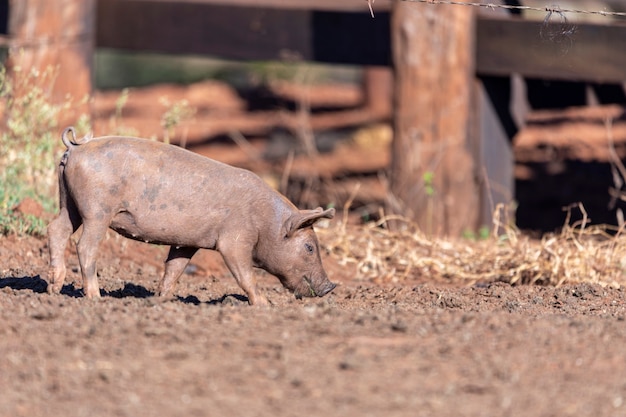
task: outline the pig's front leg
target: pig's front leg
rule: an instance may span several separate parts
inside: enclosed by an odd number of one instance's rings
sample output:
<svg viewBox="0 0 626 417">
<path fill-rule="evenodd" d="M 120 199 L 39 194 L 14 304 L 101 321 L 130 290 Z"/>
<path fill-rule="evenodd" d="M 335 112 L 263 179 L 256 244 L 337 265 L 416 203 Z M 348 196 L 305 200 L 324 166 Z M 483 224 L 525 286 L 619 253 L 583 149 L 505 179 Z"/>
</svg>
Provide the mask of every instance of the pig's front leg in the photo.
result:
<svg viewBox="0 0 626 417">
<path fill-rule="evenodd" d="M 244 290 L 248 297 L 249 305 L 269 305 L 267 298 L 259 292 L 256 286 L 252 262 L 252 246 L 235 240 L 235 241 L 220 244 L 219 249 L 227 266 L 235 278 L 240 287 Z"/>
<path fill-rule="evenodd" d="M 165 269 L 163 278 L 159 286 L 158 296 L 163 297 L 167 297 L 171 296 L 174 286 L 192 257 L 199 249 L 190 247 L 181 247 L 171 246 L 165 265 Z"/>
</svg>

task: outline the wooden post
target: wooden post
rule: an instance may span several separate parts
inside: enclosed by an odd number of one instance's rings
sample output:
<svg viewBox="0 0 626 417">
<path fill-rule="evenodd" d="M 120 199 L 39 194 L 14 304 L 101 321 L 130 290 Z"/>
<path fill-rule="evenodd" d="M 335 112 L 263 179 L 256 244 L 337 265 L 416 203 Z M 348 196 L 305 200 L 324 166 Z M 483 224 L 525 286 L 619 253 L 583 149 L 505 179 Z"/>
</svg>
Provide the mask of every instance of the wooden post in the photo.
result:
<svg viewBox="0 0 626 417">
<path fill-rule="evenodd" d="M 11 43 L 7 65 L 9 74 L 16 78 L 16 70 L 23 72 L 35 70 L 42 74 L 47 70 L 55 73 L 50 86 L 50 79 L 42 80 L 42 87 L 51 92 L 52 101 L 58 103 L 71 101 L 72 105 L 68 112 L 64 112 L 62 123 L 74 123 L 79 114 L 90 114 L 89 98 L 92 91 L 92 64 L 94 47 L 95 7 L 95 0 L 11 0 L 9 6 L 9 31 Z M 18 90 L 16 94 L 23 93 Z"/>
<path fill-rule="evenodd" d="M 473 7 L 426 4 L 396 0 L 392 12 L 392 45 L 395 76 L 394 117 L 394 134 L 390 180 L 391 197 L 389 207 L 390 211 L 402 214 L 416 221 L 424 232 L 441 235 L 459 236 L 466 230 L 478 229 L 479 197 L 471 139 L 470 107 L 474 74 L 473 50 L 474 16 Z"/>
</svg>

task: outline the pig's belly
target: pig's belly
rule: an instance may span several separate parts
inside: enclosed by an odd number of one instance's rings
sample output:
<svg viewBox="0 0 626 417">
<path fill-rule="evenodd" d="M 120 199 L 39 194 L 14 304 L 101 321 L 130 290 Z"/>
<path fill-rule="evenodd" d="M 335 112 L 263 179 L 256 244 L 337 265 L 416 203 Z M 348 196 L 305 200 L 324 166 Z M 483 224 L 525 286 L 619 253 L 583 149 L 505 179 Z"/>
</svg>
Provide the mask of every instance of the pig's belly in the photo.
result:
<svg viewBox="0 0 626 417">
<path fill-rule="evenodd" d="M 110 228 L 122 235 L 132 239 L 149 243 L 215 249 L 216 245 L 216 233 L 209 231 L 198 225 L 198 219 L 188 220 L 184 216 L 150 215 L 136 215 L 127 211 L 122 211 L 113 218 L 110 224 Z"/>
</svg>

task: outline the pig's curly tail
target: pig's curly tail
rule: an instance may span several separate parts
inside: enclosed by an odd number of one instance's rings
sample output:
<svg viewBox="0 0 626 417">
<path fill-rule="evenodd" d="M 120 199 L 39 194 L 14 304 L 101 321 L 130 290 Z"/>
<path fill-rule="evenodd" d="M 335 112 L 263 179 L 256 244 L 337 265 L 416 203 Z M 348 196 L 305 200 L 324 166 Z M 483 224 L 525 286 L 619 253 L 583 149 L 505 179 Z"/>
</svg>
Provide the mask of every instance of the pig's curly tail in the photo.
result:
<svg viewBox="0 0 626 417">
<path fill-rule="evenodd" d="M 73 126 L 70 126 L 65 129 L 62 134 L 62 141 L 66 148 L 70 149 L 71 147 L 83 144 L 87 142 L 93 138 L 93 133 L 86 134 L 82 139 L 77 139 L 75 130 Z M 71 132 L 71 138 L 68 136 Z"/>
<path fill-rule="evenodd" d="M 68 149 L 76 145 L 76 135 L 75 130 L 73 126 L 70 126 L 65 129 L 62 134 L 62 141 L 63 143 Z M 68 135 L 70 132 L 72 136 L 72 139 L 69 138 Z"/>
</svg>

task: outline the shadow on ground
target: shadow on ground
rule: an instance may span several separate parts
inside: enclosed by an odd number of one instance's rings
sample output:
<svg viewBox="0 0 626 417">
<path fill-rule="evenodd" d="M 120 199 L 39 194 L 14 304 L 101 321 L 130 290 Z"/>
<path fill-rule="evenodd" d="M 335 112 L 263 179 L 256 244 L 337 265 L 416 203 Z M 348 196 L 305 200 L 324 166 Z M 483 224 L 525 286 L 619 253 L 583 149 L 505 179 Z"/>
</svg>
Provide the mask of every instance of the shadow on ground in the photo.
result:
<svg viewBox="0 0 626 417">
<path fill-rule="evenodd" d="M 34 293 L 47 293 L 47 282 L 38 275 L 35 276 L 13 277 L 0 278 L 0 289 L 5 288 L 9 288 L 16 291 L 30 290 Z M 123 288 L 117 289 L 110 291 L 100 289 L 102 297 L 123 298 L 136 298 L 140 299 L 156 297 L 154 292 L 149 290 L 143 286 L 130 283 L 125 283 Z M 226 294 L 224 296 L 204 302 L 209 305 L 229 305 L 248 304 L 248 298 L 239 294 Z M 81 288 L 77 288 L 74 284 L 65 284 L 60 294 L 74 298 L 83 298 L 84 294 Z M 196 296 L 191 295 L 184 297 L 178 296 L 172 300 L 162 300 L 165 301 L 175 301 L 187 304 L 199 305 L 203 303 Z"/>
</svg>

